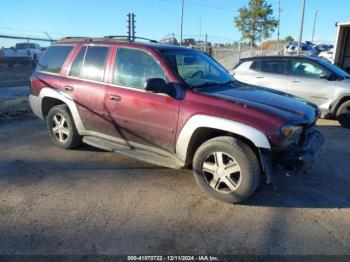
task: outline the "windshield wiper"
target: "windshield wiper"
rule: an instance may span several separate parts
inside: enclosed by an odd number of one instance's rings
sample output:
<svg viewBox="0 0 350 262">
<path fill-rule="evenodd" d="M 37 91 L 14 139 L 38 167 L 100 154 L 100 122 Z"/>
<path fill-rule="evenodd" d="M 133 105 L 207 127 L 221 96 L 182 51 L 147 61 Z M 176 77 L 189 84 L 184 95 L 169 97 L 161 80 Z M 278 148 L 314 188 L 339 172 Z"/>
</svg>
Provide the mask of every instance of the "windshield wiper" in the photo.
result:
<svg viewBox="0 0 350 262">
<path fill-rule="evenodd" d="M 220 85 L 220 83 L 209 81 L 207 82 L 205 82 L 199 85 L 195 85 L 189 86 L 193 89 L 202 88 L 210 86 L 219 85 Z"/>
<path fill-rule="evenodd" d="M 222 83 L 207 81 L 209 82 L 204 82 L 203 84 L 191 86 L 191 88 L 195 89 L 200 88 L 202 88 L 210 86 L 222 86 L 229 85 L 229 84 L 237 82 L 237 80 L 232 80 Z"/>
<path fill-rule="evenodd" d="M 230 81 L 218 84 L 221 85 L 226 85 L 231 84 L 239 81 L 235 80 L 230 80 Z"/>
</svg>

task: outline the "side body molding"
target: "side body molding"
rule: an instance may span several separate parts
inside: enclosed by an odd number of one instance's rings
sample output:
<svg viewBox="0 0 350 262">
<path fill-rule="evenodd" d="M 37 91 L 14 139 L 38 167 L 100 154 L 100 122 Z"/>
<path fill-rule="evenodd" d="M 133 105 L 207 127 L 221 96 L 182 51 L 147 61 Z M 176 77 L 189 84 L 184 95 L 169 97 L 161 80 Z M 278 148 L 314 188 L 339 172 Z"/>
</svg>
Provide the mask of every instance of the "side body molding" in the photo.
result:
<svg viewBox="0 0 350 262">
<path fill-rule="evenodd" d="M 42 106 L 42 100 L 46 97 L 54 98 L 60 100 L 68 106 L 73 117 L 78 132 L 81 131 L 85 130 L 85 128 L 80 117 L 78 110 L 74 101 L 69 95 L 65 93 L 55 89 L 49 88 L 43 88 L 40 92 L 39 96 L 37 97 L 32 95 L 31 94 L 29 98 L 32 109 L 35 114 L 36 115 L 42 119 L 45 117 L 43 117 Z"/>
<path fill-rule="evenodd" d="M 179 158 L 183 161 L 185 161 L 190 140 L 196 129 L 203 127 L 226 131 L 239 135 L 246 138 L 252 142 L 257 148 L 272 149 L 266 136 L 266 135 L 257 129 L 242 123 L 237 122 L 217 117 L 210 116 L 204 115 L 195 115 L 190 118 L 184 126 L 181 131 L 178 137 L 176 145 L 176 153 Z"/>
</svg>

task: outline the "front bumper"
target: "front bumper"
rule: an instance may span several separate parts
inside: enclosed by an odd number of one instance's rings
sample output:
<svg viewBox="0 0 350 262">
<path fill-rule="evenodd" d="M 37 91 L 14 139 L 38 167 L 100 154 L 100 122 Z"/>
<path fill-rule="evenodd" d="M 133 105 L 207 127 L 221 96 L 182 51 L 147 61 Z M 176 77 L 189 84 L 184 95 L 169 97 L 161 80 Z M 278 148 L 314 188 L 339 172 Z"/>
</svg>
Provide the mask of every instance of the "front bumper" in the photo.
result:
<svg viewBox="0 0 350 262">
<path fill-rule="evenodd" d="M 323 146 L 325 142 L 325 139 L 322 133 L 317 130 L 312 133 L 308 135 L 307 139 L 304 141 L 303 145 L 290 147 L 283 150 L 276 156 L 276 160 L 282 164 L 286 169 L 298 171 L 305 171 L 309 170 L 314 162 L 320 154 Z"/>
</svg>

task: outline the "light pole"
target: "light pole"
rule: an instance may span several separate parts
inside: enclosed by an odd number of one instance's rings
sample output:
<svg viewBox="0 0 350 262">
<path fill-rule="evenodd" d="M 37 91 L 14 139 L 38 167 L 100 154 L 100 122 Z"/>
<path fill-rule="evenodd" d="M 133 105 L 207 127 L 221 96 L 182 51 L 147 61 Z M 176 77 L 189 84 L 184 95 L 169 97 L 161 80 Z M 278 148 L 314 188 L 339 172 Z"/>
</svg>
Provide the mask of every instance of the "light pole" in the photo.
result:
<svg viewBox="0 0 350 262">
<path fill-rule="evenodd" d="M 278 3 L 278 27 L 277 31 L 278 29 L 277 34 L 277 51 L 279 50 L 280 34 L 280 15 L 282 10 L 280 6 L 280 0 Z"/>
<path fill-rule="evenodd" d="M 314 15 L 314 22 L 313 26 L 312 39 L 311 41 L 313 44 L 314 40 L 314 36 L 316 23 L 317 13 L 318 12 L 316 8 Z"/>
<path fill-rule="evenodd" d="M 183 31 L 183 23 L 184 7 L 184 0 L 182 0 L 181 9 L 181 22 L 180 37 L 180 45 L 182 45 Z"/>
<path fill-rule="evenodd" d="M 301 19 L 300 28 L 299 39 L 298 44 L 297 55 L 301 54 L 300 53 L 302 39 L 303 27 L 304 19 L 305 5 L 305 1 L 307 0 L 302 0 L 302 4 Z"/>
</svg>

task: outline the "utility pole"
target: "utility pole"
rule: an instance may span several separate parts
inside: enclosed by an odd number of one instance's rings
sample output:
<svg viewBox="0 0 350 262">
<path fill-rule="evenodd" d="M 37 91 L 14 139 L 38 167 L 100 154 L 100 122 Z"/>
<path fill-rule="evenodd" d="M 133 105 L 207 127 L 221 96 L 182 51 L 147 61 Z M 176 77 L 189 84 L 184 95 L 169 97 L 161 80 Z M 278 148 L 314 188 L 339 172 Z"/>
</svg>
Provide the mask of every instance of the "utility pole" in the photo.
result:
<svg viewBox="0 0 350 262">
<path fill-rule="evenodd" d="M 277 50 L 279 50 L 280 34 L 280 15 L 282 11 L 281 7 L 280 6 L 280 0 L 279 0 L 278 5 L 278 24 L 277 39 Z"/>
<path fill-rule="evenodd" d="M 302 5 L 301 16 L 300 29 L 298 45 L 297 54 L 298 55 L 300 54 L 302 38 L 303 30 L 304 17 L 305 9 L 305 1 L 307 0 L 302 0 Z"/>
<path fill-rule="evenodd" d="M 135 21 L 135 17 L 136 17 L 134 13 L 130 13 L 126 16 L 128 16 L 128 21 L 127 19 L 128 27 L 127 25 L 128 30 L 127 32 L 128 36 L 128 40 L 131 41 L 135 41 L 136 28 Z"/>
<path fill-rule="evenodd" d="M 182 0 L 181 9 L 181 21 L 180 36 L 180 45 L 182 45 L 183 33 L 183 23 L 184 7 L 184 0 Z"/>
<path fill-rule="evenodd" d="M 201 35 L 202 29 L 201 31 L 202 27 L 202 21 L 200 17 L 199 28 L 199 40 L 201 40 Z"/>
<path fill-rule="evenodd" d="M 314 15 L 314 22 L 313 26 L 312 39 L 311 41 L 313 44 L 314 40 L 314 36 L 316 23 L 317 13 L 318 12 L 316 8 Z"/>
</svg>

